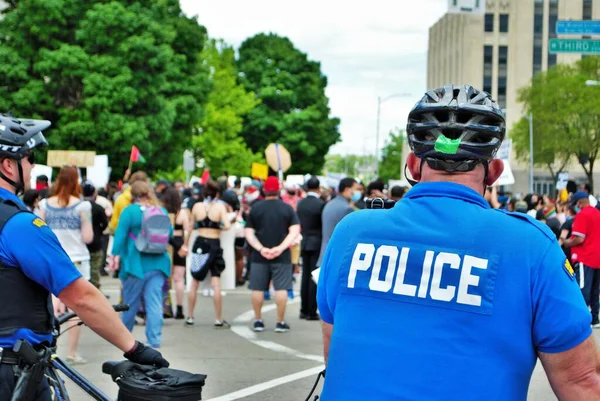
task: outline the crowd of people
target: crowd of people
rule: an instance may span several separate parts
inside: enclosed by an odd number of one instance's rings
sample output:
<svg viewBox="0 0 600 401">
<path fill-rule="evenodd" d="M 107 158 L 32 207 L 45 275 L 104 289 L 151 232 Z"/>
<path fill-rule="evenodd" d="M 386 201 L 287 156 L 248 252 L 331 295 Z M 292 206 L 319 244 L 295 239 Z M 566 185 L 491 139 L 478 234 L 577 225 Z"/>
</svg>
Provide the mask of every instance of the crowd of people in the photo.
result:
<svg viewBox="0 0 600 401">
<path fill-rule="evenodd" d="M 383 181 L 374 181 L 366 186 L 351 178 L 344 178 L 336 188 L 324 187 L 317 177 L 310 177 L 303 186 L 281 181 L 273 176 L 264 180 L 256 179 L 242 188 L 240 178 L 230 183 L 227 173 L 216 179 L 187 185 L 180 181 L 157 180 L 153 185 L 145 172 L 126 173 L 121 183 L 109 183 L 105 188 L 97 188 L 73 166 L 62 167 L 53 183 L 45 176 L 37 177 L 35 187 L 24 192 L 21 198 L 29 210 L 45 220 L 80 273 L 97 288 L 101 288 L 100 277 L 111 275 L 121 280 L 121 299 L 132 307 L 122 315 L 123 323 L 131 332 L 136 324 L 144 324 L 149 345 L 156 348 L 161 346 L 163 318 L 181 319 L 188 328 L 194 325 L 194 312 L 200 283 L 209 279 L 214 305 L 216 328 L 227 328 L 230 324 L 224 319 L 220 276 L 226 267 L 220 240 L 221 230 L 235 231 L 234 255 L 236 286 L 248 285 L 252 292 L 251 301 L 255 312 L 254 331 L 263 331 L 265 327 L 261 313 L 262 303 L 273 295 L 278 310 L 275 332 L 285 332 L 291 329 L 284 316 L 288 298 L 294 297 L 293 283 L 300 278 L 301 319 L 318 321 L 315 280 L 310 275 L 320 264 L 324 250 L 336 224 L 348 213 L 364 208 L 366 198 L 388 196 Z M 137 238 L 142 235 L 146 210 L 158 208 L 169 220 L 168 247 L 165 252 L 151 253 L 138 249 Z M 79 364 L 87 362 L 78 352 L 80 326 L 69 329 L 68 363 Z M 192 279 L 187 296 L 187 307 L 184 314 L 186 269 L 190 270 Z M 393 187 L 388 195 L 399 200 L 406 190 L 401 187 Z M 54 313 L 59 315 L 65 312 L 65 306 L 54 296 Z M 174 305 L 171 301 L 171 289 L 174 294 Z"/>
<path fill-rule="evenodd" d="M 63 167 L 51 187 L 46 176 L 37 177 L 36 188 L 25 192 L 22 199 L 29 209 L 44 219 L 57 236 L 74 264 L 93 285 L 100 289 L 100 276 L 112 274 L 122 280 L 122 300 L 133 307 L 123 315 L 124 324 L 131 330 L 142 318 L 150 346 L 160 347 L 163 318 L 182 319 L 187 327 L 194 326 L 194 312 L 200 283 L 209 279 L 214 306 L 216 328 L 230 327 L 224 318 L 220 276 L 226 267 L 220 241 L 221 230 L 235 230 L 234 253 L 236 286 L 244 286 L 247 282 L 255 315 L 253 329 L 262 332 L 265 326 L 261 313 L 263 302 L 274 294 L 277 311 L 276 332 L 285 332 L 291 329 L 284 316 L 288 298 L 294 297 L 293 283 L 300 278 L 301 319 L 318 321 L 315 280 L 310 274 L 321 265 L 331 235 L 342 218 L 351 212 L 366 208 L 366 199 L 379 198 L 400 201 L 409 188 L 397 186 L 390 188 L 379 178 L 365 185 L 354 178 L 343 178 L 335 188 L 324 186 L 317 177 L 310 177 L 303 185 L 281 182 L 274 176 L 265 180 L 255 179 L 243 188 L 239 178 L 231 184 L 227 172 L 215 180 L 187 185 L 180 181 L 159 180 L 153 186 L 145 172 L 126 173 L 124 181 L 98 188 L 84 179 L 81 183 L 76 167 Z M 557 200 L 540 194 L 516 195 L 499 192 L 497 186 L 488 187 L 484 196 L 490 207 L 525 214 L 546 224 L 556 237 L 577 272 L 585 299 L 592 309 L 594 327 L 599 327 L 598 304 L 600 281 L 594 256 L 588 255 L 588 248 L 600 249 L 600 236 L 591 235 L 579 224 L 573 229 L 579 211 L 590 205 L 600 208 L 600 204 L 590 193 L 590 185 L 582 184 L 575 193 L 571 182 L 568 196 L 557 192 Z M 137 251 L 134 239 L 142 230 L 143 210 L 149 207 L 160 207 L 169 218 L 171 228 L 168 252 L 158 255 Z M 80 330 L 74 328 L 69 331 L 68 360 L 73 364 L 86 362 L 76 353 Z M 186 269 L 190 269 L 192 280 L 187 297 L 187 308 L 184 314 Z M 64 313 L 64 306 L 55 298 L 55 313 Z M 586 238 L 582 243 L 573 242 L 572 237 Z M 171 305 L 170 293 L 173 288 L 175 305 Z M 591 214 L 585 209 L 579 220 Z M 599 219 L 595 214 L 587 219 Z"/>
</svg>

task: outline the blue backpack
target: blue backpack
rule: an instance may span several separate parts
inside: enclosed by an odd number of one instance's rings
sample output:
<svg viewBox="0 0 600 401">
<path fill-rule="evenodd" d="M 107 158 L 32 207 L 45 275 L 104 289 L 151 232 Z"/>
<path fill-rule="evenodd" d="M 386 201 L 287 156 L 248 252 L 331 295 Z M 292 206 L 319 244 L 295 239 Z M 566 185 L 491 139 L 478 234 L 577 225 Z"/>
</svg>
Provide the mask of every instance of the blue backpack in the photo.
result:
<svg viewBox="0 0 600 401">
<path fill-rule="evenodd" d="M 142 217 L 142 225 L 140 233 L 137 237 L 130 233 L 129 236 L 134 240 L 136 248 L 140 253 L 151 254 L 161 254 L 166 252 L 168 245 L 171 229 L 171 224 L 169 216 L 159 207 L 153 206 L 149 207 L 142 207 L 143 214 Z"/>
</svg>

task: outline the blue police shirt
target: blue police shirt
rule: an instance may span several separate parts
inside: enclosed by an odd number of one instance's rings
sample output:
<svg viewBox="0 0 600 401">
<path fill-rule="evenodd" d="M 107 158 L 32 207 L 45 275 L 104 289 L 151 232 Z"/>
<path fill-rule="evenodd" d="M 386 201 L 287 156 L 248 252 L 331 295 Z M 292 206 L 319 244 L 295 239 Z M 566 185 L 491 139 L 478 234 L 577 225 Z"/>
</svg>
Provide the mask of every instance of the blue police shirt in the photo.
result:
<svg viewBox="0 0 600 401">
<path fill-rule="evenodd" d="M 0 260 L 5 266 L 10 267 L 20 268 L 27 277 L 41 285 L 56 296 L 66 287 L 81 276 L 61 246 L 57 238 L 41 219 L 32 213 L 18 213 L 8 220 L 4 227 L 0 236 Z M 16 334 L 10 337 L 0 337 L 0 347 L 4 348 L 11 347 L 17 339 L 24 339 L 33 344 L 38 344 L 44 341 L 51 342 L 53 336 L 37 334 L 28 329 L 19 329 Z M 0 199 L 11 200 L 24 206 L 20 199 L 12 193 L 0 187 Z M 18 300 L 6 300 L 2 299 L 1 302 L 18 302 Z"/>
<path fill-rule="evenodd" d="M 322 319 L 334 327 L 330 346 L 326 377 L 322 394 L 322 400 L 364 401 L 417 400 L 421 401 L 458 400 L 526 400 L 530 378 L 536 362 L 537 352 L 554 353 L 565 351 L 577 346 L 591 335 L 591 316 L 585 304 L 571 268 L 553 234 L 547 227 L 522 214 L 518 215 L 491 209 L 482 196 L 466 186 L 440 182 L 417 184 L 393 209 L 357 211 L 344 218 L 338 225 L 326 251 L 318 286 L 318 304 Z"/>
</svg>

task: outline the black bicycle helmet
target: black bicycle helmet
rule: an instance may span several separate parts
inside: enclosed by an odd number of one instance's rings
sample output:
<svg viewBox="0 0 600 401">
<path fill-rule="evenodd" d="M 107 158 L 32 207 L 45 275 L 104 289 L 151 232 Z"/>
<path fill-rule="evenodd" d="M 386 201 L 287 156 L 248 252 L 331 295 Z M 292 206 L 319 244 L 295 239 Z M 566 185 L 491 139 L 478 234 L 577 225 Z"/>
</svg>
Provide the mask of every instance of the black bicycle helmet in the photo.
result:
<svg viewBox="0 0 600 401">
<path fill-rule="evenodd" d="M 20 182 L 17 183 L 7 177 L 0 171 L 0 177 L 11 185 L 15 187 L 17 193 L 22 192 L 24 188 L 22 167 L 20 159 L 29 156 L 33 149 L 46 147 L 48 143 L 43 135 L 42 131 L 50 126 L 50 122 L 45 120 L 19 119 L 7 114 L 0 114 L 0 159 L 5 158 L 13 159 L 18 161 L 17 166 L 18 166 Z"/>
<path fill-rule="evenodd" d="M 486 163 L 494 158 L 505 136 L 505 119 L 504 114 L 490 94 L 467 85 L 461 87 L 447 86 L 426 92 L 424 96 L 414 107 L 409 114 L 406 131 L 410 148 L 416 156 L 427 162 L 431 168 L 451 172 L 472 170 L 478 163 Z"/>
</svg>

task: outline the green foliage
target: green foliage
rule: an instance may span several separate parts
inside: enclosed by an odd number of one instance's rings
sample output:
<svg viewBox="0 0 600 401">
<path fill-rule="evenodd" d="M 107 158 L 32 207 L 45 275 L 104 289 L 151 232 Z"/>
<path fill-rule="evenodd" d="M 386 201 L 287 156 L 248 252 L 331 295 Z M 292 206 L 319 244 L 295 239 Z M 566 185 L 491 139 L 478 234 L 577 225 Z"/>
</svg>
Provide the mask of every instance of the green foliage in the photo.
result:
<svg viewBox="0 0 600 401">
<path fill-rule="evenodd" d="M 3 78 L 0 87 L 0 110 L 10 110 L 18 117 L 36 117 L 50 120 L 53 124 L 49 141 L 52 149 L 94 150 L 99 154 L 108 154 L 114 176 L 121 176 L 127 166 L 131 147 L 134 143 L 149 161 L 142 167 L 149 172 L 172 169 L 181 163 L 183 149 L 189 144 L 194 127 L 202 117 L 202 105 L 209 90 L 206 70 L 199 58 L 206 36 L 206 30 L 194 19 L 183 16 L 177 0 L 125 1 L 28 0 L 15 2 L 0 22 L 0 74 Z"/>
<path fill-rule="evenodd" d="M 325 162 L 322 172 L 323 174 L 330 173 L 343 173 L 350 177 L 358 177 L 364 180 L 373 178 L 373 174 L 375 161 L 375 157 L 372 155 L 359 155 L 349 154 L 345 155 L 335 154 L 328 154 L 325 158 Z"/>
<path fill-rule="evenodd" d="M 593 168 L 600 151 L 600 134 L 597 128 L 600 122 L 600 104 L 597 100 L 600 93 L 600 87 L 586 87 L 585 82 L 590 79 L 600 79 L 600 57 L 587 57 L 572 65 L 557 65 L 544 72 L 538 74 L 534 77 L 530 86 L 523 88 L 519 91 L 519 101 L 524 102 L 526 114 L 533 114 L 533 130 L 534 164 L 548 167 L 553 175 L 562 170 L 573 155 L 579 161 L 585 171 L 591 186 L 593 186 Z M 518 158 L 529 159 L 529 120 L 523 117 L 512 129 L 510 133 Z"/>
<path fill-rule="evenodd" d="M 292 156 L 292 167 L 287 173 L 296 174 L 319 173 L 325 162 L 325 157 L 330 147 L 341 139 L 338 129 L 339 119 L 329 117 L 330 111 L 325 93 L 328 79 L 321 73 L 320 64 L 307 58 L 307 55 L 297 50 L 289 39 L 272 34 L 259 34 L 242 42 L 237 63 L 241 82 L 247 90 L 256 93 L 261 102 L 246 115 L 242 134 L 248 145 L 253 151 L 262 153 L 269 143 L 276 142 L 283 144 Z"/>
<path fill-rule="evenodd" d="M 397 129 L 390 132 L 382 150 L 382 158 L 379 165 L 379 177 L 386 183 L 390 180 L 396 180 L 401 178 L 402 164 L 402 154 L 404 138 L 404 131 Z"/>
<path fill-rule="evenodd" d="M 244 176 L 250 176 L 252 162 L 265 162 L 260 154 L 254 154 L 247 146 L 240 134 L 242 130 L 243 116 L 250 112 L 259 102 L 255 97 L 254 93 L 246 91 L 237 81 L 234 65 L 234 50 L 221 42 L 209 41 L 202 54 L 203 59 L 211 73 L 212 88 L 208 98 L 202 122 L 198 126 L 198 131 L 191 140 L 195 155 L 204 159 L 206 167 L 215 174 L 219 175 L 226 169 L 231 175 Z"/>
</svg>

